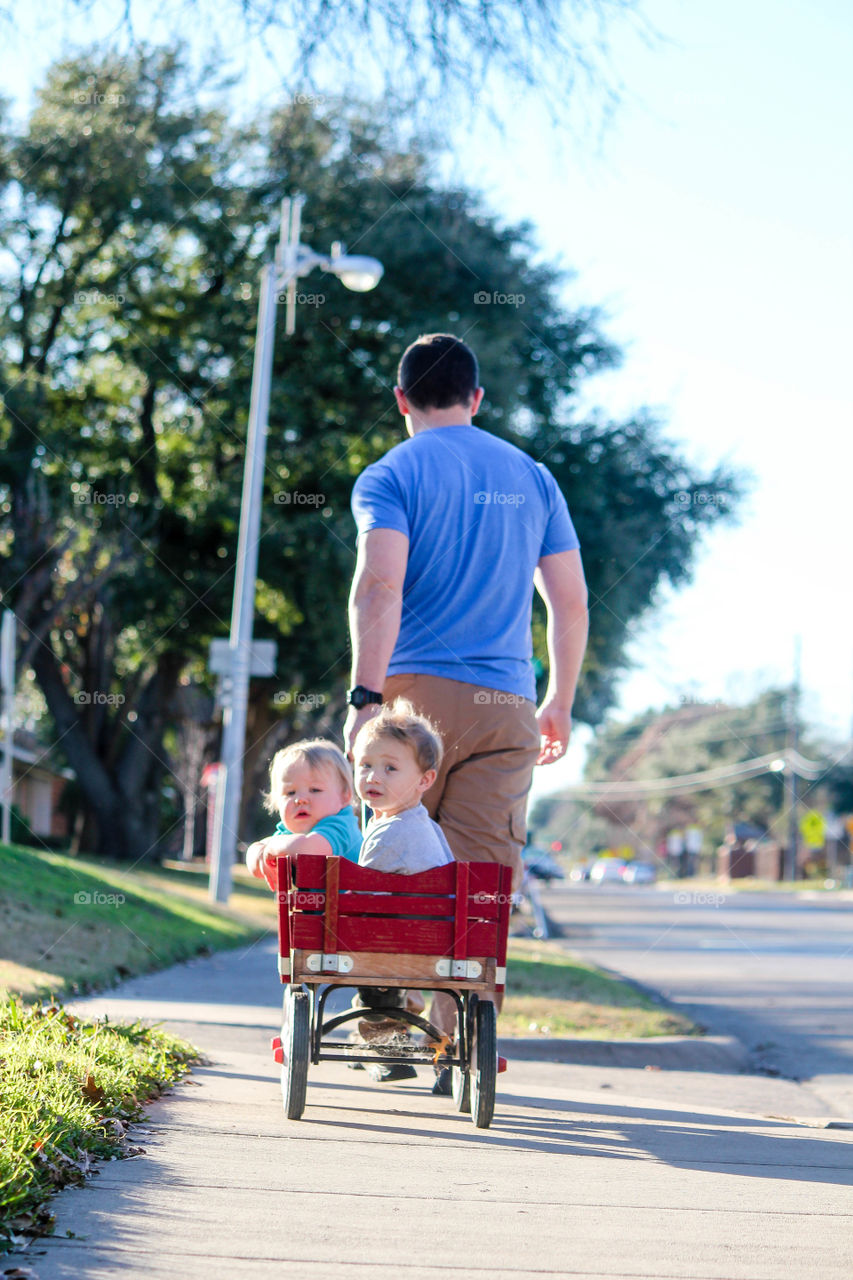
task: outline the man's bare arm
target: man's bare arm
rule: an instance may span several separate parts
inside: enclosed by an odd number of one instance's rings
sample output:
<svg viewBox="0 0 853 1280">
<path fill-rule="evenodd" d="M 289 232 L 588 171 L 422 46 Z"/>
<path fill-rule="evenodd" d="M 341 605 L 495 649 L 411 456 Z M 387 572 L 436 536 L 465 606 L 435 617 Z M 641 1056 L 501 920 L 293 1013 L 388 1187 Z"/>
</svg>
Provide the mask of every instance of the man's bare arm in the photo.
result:
<svg viewBox="0 0 853 1280">
<path fill-rule="evenodd" d="M 588 636 L 587 590 L 579 551 L 573 550 L 542 557 L 538 564 L 534 580 L 537 589 L 545 602 L 548 616 L 547 639 L 550 672 L 548 688 L 536 718 L 544 741 L 537 764 L 546 764 L 561 758 L 566 752 L 571 731 L 571 712 Z"/>
<path fill-rule="evenodd" d="M 409 541 L 405 534 L 390 529 L 375 529 L 359 537 L 357 560 L 349 601 L 349 620 L 351 647 L 353 656 L 352 685 L 360 685 L 381 692 L 399 631 L 402 607 L 402 595 L 408 558 Z M 379 708 L 374 704 L 357 713 L 351 707 L 345 729 L 346 748 L 349 752 L 359 728 Z"/>
</svg>

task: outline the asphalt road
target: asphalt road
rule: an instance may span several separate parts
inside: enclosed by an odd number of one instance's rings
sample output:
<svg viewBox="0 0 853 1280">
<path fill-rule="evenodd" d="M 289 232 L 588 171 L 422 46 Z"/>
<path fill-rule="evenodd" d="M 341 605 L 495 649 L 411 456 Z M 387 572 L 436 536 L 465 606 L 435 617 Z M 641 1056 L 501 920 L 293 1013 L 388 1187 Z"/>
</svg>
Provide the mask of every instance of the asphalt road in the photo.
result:
<svg viewBox="0 0 853 1280">
<path fill-rule="evenodd" d="M 853 1120 L 853 900 L 816 893 L 727 893 L 722 889 L 693 888 L 689 882 L 675 882 L 667 887 L 560 885 L 542 893 L 543 904 L 567 946 L 580 955 L 655 990 L 712 1033 L 736 1036 L 748 1052 L 753 1069 L 805 1081 L 841 1115 Z"/>
</svg>

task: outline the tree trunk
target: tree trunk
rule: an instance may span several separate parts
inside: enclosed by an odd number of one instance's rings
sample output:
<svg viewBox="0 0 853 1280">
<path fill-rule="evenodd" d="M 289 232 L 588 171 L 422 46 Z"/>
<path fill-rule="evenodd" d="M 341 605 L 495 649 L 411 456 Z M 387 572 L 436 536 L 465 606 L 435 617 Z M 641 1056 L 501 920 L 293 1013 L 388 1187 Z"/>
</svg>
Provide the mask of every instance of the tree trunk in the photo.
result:
<svg viewBox="0 0 853 1280">
<path fill-rule="evenodd" d="M 140 695 L 136 719 L 116 768 L 108 769 L 87 736 L 79 710 L 67 691 L 56 656 L 44 643 L 35 652 L 32 665 L 57 729 L 57 738 L 75 774 L 88 810 L 84 832 L 92 833 L 83 839 L 90 850 L 111 858 L 135 861 L 151 857 L 159 850 L 159 798 L 162 779 L 169 766 L 163 750 L 162 737 L 167 704 L 175 685 L 181 661 L 177 654 L 164 654 Z M 123 731 L 116 724 L 113 732 Z"/>
</svg>

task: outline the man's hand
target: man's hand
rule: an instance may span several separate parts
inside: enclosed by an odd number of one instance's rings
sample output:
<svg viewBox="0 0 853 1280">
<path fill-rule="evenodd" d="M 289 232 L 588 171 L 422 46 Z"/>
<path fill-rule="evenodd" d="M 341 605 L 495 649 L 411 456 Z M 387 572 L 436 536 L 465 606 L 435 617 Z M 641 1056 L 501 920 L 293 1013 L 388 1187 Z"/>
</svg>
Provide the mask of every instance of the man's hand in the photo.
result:
<svg viewBox="0 0 853 1280">
<path fill-rule="evenodd" d="M 350 706 L 344 728 L 345 753 L 352 760 L 355 740 L 360 730 L 364 724 L 379 712 L 381 705 L 376 703 L 371 703 L 359 709 Z"/>
<path fill-rule="evenodd" d="M 573 550 L 543 556 L 538 563 L 535 579 L 537 589 L 545 602 L 548 614 L 547 637 L 550 676 L 548 688 L 537 718 L 543 742 L 537 764 L 553 763 L 565 755 L 571 732 L 571 710 L 586 645 L 588 628 L 587 593 L 579 551 Z"/>
<path fill-rule="evenodd" d="M 546 699 L 536 716 L 541 738 L 544 739 L 536 764 L 540 765 L 553 763 L 565 755 L 570 739 L 572 725 L 571 710 Z"/>
</svg>

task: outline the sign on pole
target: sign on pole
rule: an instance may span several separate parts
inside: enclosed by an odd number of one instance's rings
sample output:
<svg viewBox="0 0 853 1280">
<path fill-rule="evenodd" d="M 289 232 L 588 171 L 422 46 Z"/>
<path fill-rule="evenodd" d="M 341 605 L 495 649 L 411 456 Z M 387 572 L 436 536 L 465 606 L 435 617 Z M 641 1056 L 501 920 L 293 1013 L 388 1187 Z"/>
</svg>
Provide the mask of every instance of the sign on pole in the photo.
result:
<svg viewBox="0 0 853 1280">
<path fill-rule="evenodd" d="M 807 847 L 813 850 L 823 849 L 826 837 L 826 823 L 823 815 L 818 810 L 807 810 L 800 818 L 799 826 L 800 832 Z"/>
<path fill-rule="evenodd" d="M 3 612 L 0 638 L 0 724 L 3 733 L 2 760 L 0 767 L 0 780 L 2 784 L 2 819 L 0 823 L 0 838 L 7 844 L 11 839 L 11 818 L 13 791 L 14 700 L 15 694 L 15 658 L 16 620 L 14 612 L 8 609 Z"/>
<path fill-rule="evenodd" d="M 276 674 L 277 642 L 270 640 L 252 639 L 249 644 L 249 675 L 253 677 L 273 678 Z M 228 639 L 211 639 L 209 646 L 208 668 L 214 675 L 231 675 L 233 666 L 233 650 Z"/>
</svg>

